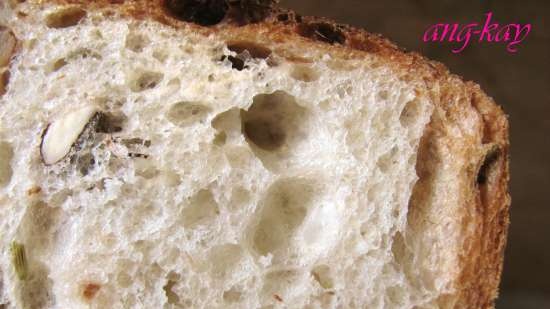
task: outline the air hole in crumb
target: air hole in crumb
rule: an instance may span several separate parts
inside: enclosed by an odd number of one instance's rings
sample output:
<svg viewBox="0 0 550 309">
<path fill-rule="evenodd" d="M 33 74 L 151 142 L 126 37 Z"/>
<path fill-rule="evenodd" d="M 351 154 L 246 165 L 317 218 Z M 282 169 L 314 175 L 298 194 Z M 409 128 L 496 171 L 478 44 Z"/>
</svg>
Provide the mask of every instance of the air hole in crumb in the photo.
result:
<svg viewBox="0 0 550 309">
<path fill-rule="evenodd" d="M 228 206 L 233 210 L 241 208 L 241 207 L 250 202 L 251 196 L 250 197 L 250 192 L 244 188 L 239 186 L 239 187 L 234 188 L 231 192 L 231 196 L 230 201 Z"/>
<path fill-rule="evenodd" d="M 408 127 L 416 123 L 416 122 L 419 118 L 422 111 L 422 106 L 419 100 L 413 100 L 408 102 L 407 102 L 401 113 L 399 118 L 400 122 L 403 126 Z"/>
<path fill-rule="evenodd" d="M 86 15 L 86 11 L 81 8 L 77 7 L 65 7 L 67 8 L 62 8 L 55 11 L 47 15 L 45 19 L 46 25 L 51 28 L 64 28 L 73 26 L 79 23 Z"/>
<path fill-rule="evenodd" d="M 344 33 L 334 25 L 326 23 L 303 23 L 299 24 L 297 30 L 298 34 L 304 37 L 332 44 L 344 44 L 346 41 L 346 37 Z"/>
<path fill-rule="evenodd" d="M 333 288 L 333 281 L 330 269 L 327 265 L 317 265 L 311 272 L 315 280 L 325 289 L 329 289 Z"/>
<path fill-rule="evenodd" d="M 137 53 L 142 52 L 145 47 L 150 43 L 150 41 L 148 37 L 142 34 L 132 32 L 127 35 L 125 43 L 126 48 L 127 48 L 132 51 Z"/>
<path fill-rule="evenodd" d="M 190 199 L 188 205 L 183 206 L 185 207 L 182 212 L 184 226 L 188 227 L 192 227 L 200 223 L 203 223 L 211 219 L 214 219 L 219 213 L 219 209 L 218 205 L 213 196 L 210 190 L 203 189 Z"/>
<path fill-rule="evenodd" d="M 405 239 L 402 233 L 398 232 L 394 235 L 393 239 L 391 249 L 394 259 L 397 263 L 397 264 L 402 266 L 406 256 L 407 252 L 406 244 L 405 243 Z"/>
<path fill-rule="evenodd" d="M 8 83 L 9 85 L 10 76 L 10 72 L 8 69 L 4 69 L 6 70 L 1 71 L 0 76 L 0 96 L 4 95 L 7 91 Z"/>
<path fill-rule="evenodd" d="M 95 159 L 91 153 L 88 152 L 83 154 L 79 154 L 77 159 L 76 160 L 76 169 L 84 176 L 88 174 L 93 168 L 95 163 Z"/>
<path fill-rule="evenodd" d="M 153 57 L 159 61 L 159 62 L 164 63 L 168 57 L 168 53 L 164 50 L 154 50 L 152 54 Z"/>
<path fill-rule="evenodd" d="M 234 286 L 228 290 L 224 291 L 223 296 L 223 300 L 228 303 L 235 303 L 240 301 L 242 296 L 242 290 L 238 287 Z"/>
<path fill-rule="evenodd" d="M 211 111 L 211 108 L 202 104 L 198 103 L 188 102 L 179 102 L 172 105 L 168 111 L 166 115 L 167 119 L 175 125 L 184 127 L 197 122 L 201 122 L 205 120 L 205 119 Z"/>
<path fill-rule="evenodd" d="M 165 5 L 168 12 L 174 17 L 183 21 L 195 23 L 202 26 L 211 26 L 217 24 L 223 20 L 229 8 L 227 1 L 223 0 L 203 1 L 205 0 L 166 0 Z"/>
<path fill-rule="evenodd" d="M 314 197 L 315 189 L 311 183 L 305 179 L 298 178 L 292 179 L 283 179 L 278 181 L 271 185 L 267 192 L 266 196 L 261 203 L 261 218 L 253 235 L 253 240 L 254 248 L 259 254 L 264 255 L 272 253 L 286 246 L 292 238 L 295 232 L 302 223 L 307 213 L 308 209 Z"/>
<path fill-rule="evenodd" d="M 55 72 L 57 71 L 66 65 L 67 63 L 65 59 L 66 58 L 60 58 L 58 59 L 52 63 L 51 64 L 48 71 L 51 72 Z"/>
<path fill-rule="evenodd" d="M 229 42 L 227 46 L 228 49 L 236 54 L 236 56 L 231 55 L 227 56 L 226 55 L 222 56 L 221 61 L 223 61 L 226 59 L 232 64 L 232 68 L 240 71 L 249 68 L 245 63 L 251 59 L 268 59 L 272 52 L 271 50 L 265 47 L 255 43 L 247 41 L 235 41 L 233 42 Z"/>
<path fill-rule="evenodd" d="M 213 144 L 217 146 L 222 146 L 225 144 L 227 140 L 227 136 L 225 132 L 218 132 L 215 136 L 213 140 Z"/>
<path fill-rule="evenodd" d="M 500 149 L 494 145 L 487 153 L 484 158 L 480 168 L 478 172 L 476 181 L 478 185 L 482 185 L 486 184 L 489 178 L 491 172 L 494 168 L 495 164 L 498 160 L 500 156 Z"/>
<path fill-rule="evenodd" d="M 134 92 L 140 92 L 145 90 L 154 88 L 161 82 L 164 77 L 164 74 L 156 72 L 148 71 L 136 73 L 130 81 L 130 89 Z"/>
<path fill-rule="evenodd" d="M 69 61 L 79 59 L 86 59 L 91 58 L 99 60 L 103 57 L 97 52 L 93 50 L 86 48 L 79 48 L 70 52 L 69 52 L 65 58 L 65 61 Z"/>
<path fill-rule="evenodd" d="M 13 171 L 11 165 L 14 154 L 13 149 L 10 143 L 3 141 L 0 144 L 0 188 L 6 186 L 11 180 Z"/>
<path fill-rule="evenodd" d="M 120 113 L 108 113 L 102 112 L 97 115 L 97 123 L 95 129 L 96 133 L 108 133 L 106 134 L 121 132 L 128 118 L 124 114 Z"/>
<path fill-rule="evenodd" d="M 398 149 L 397 147 L 393 147 L 390 151 L 380 157 L 377 162 L 377 165 L 382 172 L 385 173 L 389 171 L 395 164 L 398 164 L 398 158 L 396 157 L 398 153 Z"/>
<path fill-rule="evenodd" d="M 124 272 L 120 272 L 117 276 L 116 283 L 117 281 L 117 284 L 124 288 L 126 288 L 132 285 L 133 280 L 131 276 L 128 273 Z"/>
<path fill-rule="evenodd" d="M 243 257 L 243 252 L 242 248 L 238 245 L 234 244 L 225 244 L 214 247 L 210 250 L 209 255 L 209 262 L 211 266 L 211 270 L 214 277 L 224 278 L 234 273 L 234 270 L 238 267 L 240 262 Z"/>
<path fill-rule="evenodd" d="M 7 28 L 0 25 L 0 42 L 2 42 L 2 46 L 0 48 L 0 68 L 3 67 L 8 66 L 11 58 L 16 50 L 17 40 L 15 36 L 11 30 Z"/>
<path fill-rule="evenodd" d="M 249 57 L 257 59 L 267 59 L 272 53 L 271 49 L 253 42 L 247 41 L 235 41 L 227 43 L 227 48 L 232 51 L 238 54 L 248 53 Z"/>
<path fill-rule="evenodd" d="M 291 135 L 298 136 L 305 135 L 305 133 L 300 131 L 306 115 L 306 109 L 298 105 L 293 97 L 282 91 L 278 91 L 271 94 L 263 94 L 255 96 L 252 104 L 248 111 L 241 110 L 242 126 L 243 132 L 249 141 L 260 149 L 268 151 L 274 151 L 283 147 Z"/>
<path fill-rule="evenodd" d="M 320 74 L 315 69 L 310 66 L 304 65 L 298 65 L 294 66 L 290 74 L 292 78 L 293 78 L 300 81 L 307 82 L 312 82 L 317 80 L 320 78 Z"/>
<path fill-rule="evenodd" d="M 382 90 L 378 92 L 377 95 L 380 100 L 387 100 L 389 96 L 389 92 L 386 90 Z"/>
<path fill-rule="evenodd" d="M 179 296 L 173 291 L 174 286 L 176 285 L 180 278 L 179 274 L 178 274 L 174 272 L 170 272 L 167 276 L 167 281 L 163 288 L 164 291 L 167 298 L 168 303 L 171 304 L 175 305 L 179 304 L 180 300 Z"/>
</svg>

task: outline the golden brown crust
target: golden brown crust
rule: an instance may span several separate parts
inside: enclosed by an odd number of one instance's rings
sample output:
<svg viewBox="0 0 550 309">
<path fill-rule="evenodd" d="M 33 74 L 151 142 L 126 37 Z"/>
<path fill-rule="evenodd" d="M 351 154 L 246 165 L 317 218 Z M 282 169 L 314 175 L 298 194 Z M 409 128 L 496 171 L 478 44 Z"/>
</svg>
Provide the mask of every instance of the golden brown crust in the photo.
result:
<svg viewBox="0 0 550 309">
<path fill-rule="evenodd" d="M 510 198 L 508 192 L 509 170 L 509 158 L 508 123 L 506 117 L 500 108 L 472 82 L 466 84 L 471 94 L 471 103 L 480 114 L 483 124 L 481 128 L 481 147 L 486 150 L 483 154 L 481 163 L 475 171 L 476 187 L 473 204 L 469 209 L 473 214 L 471 218 L 475 228 L 467 240 L 471 245 L 464 255 L 463 269 L 459 281 L 462 288 L 457 308 L 493 308 L 494 299 L 497 295 L 503 263 L 503 258 L 509 221 L 509 212 Z"/>
<path fill-rule="evenodd" d="M 419 89 L 431 97 L 437 115 L 427 128 L 419 152 L 419 159 L 429 157 L 435 143 L 458 152 L 469 160 L 463 165 L 463 201 L 460 206 L 462 245 L 462 253 L 459 258 L 460 274 L 455 286 L 456 292 L 452 295 L 443 295 L 441 301 L 454 307 L 478 309 L 492 308 L 499 284 L 509 219 L 510 198 L 508 194 L 508 181 L 509 177 L 508 160 L 509 147 L 507 118 L 501 109 L 473 83 L 465 83 L 458 77 L 449 73 L 443 64 L 428 60 L 415 53 L 406 53 L 381 36 L 348 26 L 338 24 L 328 19 L 313 17 L 302 17 L 291 11 L 273 8 L 264 21 L 248 24 L 227 17 L 222 23 L 209 27 L 204 27 L 178 20 L 166 9 L 164 0 L 139 0 L 135 1 L 113 0 L 45 0 L 37 3 L 79 4 L 89 9 L 101 9 L 107 14 L 118 14 L 138 19 L 151 19 L 175 27 L 189 27 L 197 32 L 206 34 L 223 32 L 227 40 L 246 40 L 273 46 L 278 44 L 282 47 L 273 51 L 281 56 L 298 61 L 309 62 L 306 58 L 284 46 L 283 42 L 290 42 L 299 50 L 318 51 L 340 59 L 361 59 L 374 56 L 397 73 L 402 79 L 417 84 Z M 429 185 L 427 180 L 434 165 L 420 162 L 418 172 L 420 179 L 417 186 Z M 461 130 L 460 141 L 454 140 L 457 136 L 448 132 L 455 129 Z M 472 112 L 477 116 L 475 123 L 464 123 L 471 120 Z"/>
</svg>

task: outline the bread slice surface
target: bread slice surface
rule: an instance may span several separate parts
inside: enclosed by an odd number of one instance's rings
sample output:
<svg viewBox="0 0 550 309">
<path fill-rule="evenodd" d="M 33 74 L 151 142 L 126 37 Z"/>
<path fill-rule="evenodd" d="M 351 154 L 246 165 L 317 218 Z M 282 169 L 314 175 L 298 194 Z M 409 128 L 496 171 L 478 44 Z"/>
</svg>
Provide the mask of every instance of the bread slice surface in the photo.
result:
<svg viewBox="0 0 550 309">
<path fill-rule="evenodd" d="M 0 301 L 8 308 L 492 308 L 499 280 L 508 219 L 508 136 L 506 116 L 478 86 L 448 73 L 444 67 L 412 53 L 405 53 L 381 37 L 323 19 L 298 16 L 290 11 L 272 10 L 258 21 L 230 13 L 217 24 L 205 26 L 183 21 L 164 1 L 30 1 L 20 4 L 2 3 L 0 21 L 13 46 L 2 69 L 10 73 L 0 103 L 0 184 L 1 226 Z M 13 243 L 24 244 L 26 279 L 13 263 Z"/>
</svg>

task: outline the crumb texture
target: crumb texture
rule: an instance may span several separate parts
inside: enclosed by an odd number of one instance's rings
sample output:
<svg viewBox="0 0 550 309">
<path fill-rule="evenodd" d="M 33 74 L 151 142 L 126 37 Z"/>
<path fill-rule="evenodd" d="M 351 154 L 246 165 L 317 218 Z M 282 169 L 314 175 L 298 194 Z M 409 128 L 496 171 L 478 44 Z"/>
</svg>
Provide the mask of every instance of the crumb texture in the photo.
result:
<svg viewBox="0 0 550 309">
<path fill-rule="evenodd" d="M 441 173 L 431 175 L 423 187 L 440 193 L 431 199 L 413 190 L 418 179 L 417 168 L 420 142 L 434 110 L 431 98 L 374 55 L 361 60 L 345 59 L 303 51 L 307 61 L 290 61 L 280 50 L 293 48 L 290 43 L 270 46 L 249 40 L 227 40 L 222 34 L 203 35 L 187 26 L 177 30 L 153 21 L 139 21 L 69 6 L 43 5 L 41 11 L 26 3 L 17 5 L 27 16 L 23 19 L 15 17 L 7 7 L 1 10 L 0 22 L 9 26 L 22 45 L 9 65 L 10 78 L 0 102 L 0 304 L 10 308 L 435 308 L 443 304 L 440 296 L 451 291 L 457 267 L 455 243 L 443 244 L 441 235 L 452 235 L 442 223 L 432 232 L 426 220 L 440 220 L 419 214 L 420 210 L 436 214 L 438 205 L 458 204 L 458 185 L 448 183 L 459 171 L 440 165 Z M 309 24 L 298 29 L 301 36 L 336 44 L 345 39 L 338 29 L 321 24 Z M 9 245 L 15 241 L 25 246 L 27 278 L 18 278 L 10 259 Z M 409 210 L 412 200 L 420 208 Z"/>
</svg>

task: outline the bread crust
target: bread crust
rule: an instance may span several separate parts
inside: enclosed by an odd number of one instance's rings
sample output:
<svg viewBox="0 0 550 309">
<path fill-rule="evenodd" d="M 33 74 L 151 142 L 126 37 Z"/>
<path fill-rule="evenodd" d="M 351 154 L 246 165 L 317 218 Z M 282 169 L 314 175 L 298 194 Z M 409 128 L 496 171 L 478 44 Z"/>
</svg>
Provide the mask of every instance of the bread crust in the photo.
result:
<svg viewBox="0 0 550 309">
<path fill-rule="evenodd" d="M 507 117 L 499 106 L 474 83 L 464 81 L 459 77 L 450 73 L 444 65 L 427 59 L 414 52 L 406 52 L 382 36 L 349 26 L 338 24 L 326 18 L 303 17 L 289 10 L 271 8 L 263 21 L 248 23 L 232 18 L 230 13 L 220 24 L 205 27 L 179 20 L 167 11 L 164 0 L 138 0 L 134 1 L 114 0 L 44 0 L 35 2 L 39 5 L 50 3 L 82 6 L 88 10 L 100 9 L 106 14 L 127 16 L 138 20 L 151 19 L 176 28 L 191 27 L 194 31 L 208 35 L 222 32 L 228 40 L 244 40 L 278 46 L 291 41 L 296 50 L 285 48 L 275 49 L 276 53 L 292 61 L 310 61 L 296 51 L 310 51 L 314 55 L 328 54 L 335 58 L 360 59 L 374 56 L 389 67 L 403 79 L 416 84 L 419 92 L 424 92 L 431 98 L 437 115 L 427 127 L 419 151 L 419 160 L 428 157 L 430 144 L 447 144 L 452 149 L 460 150 L 468 163 L 460 167 L 463 172 L 461 179 L 463 198 L 458 215 L 460 219 L 462 240 L 459 261 L 459 275 L 455 282 L 453 294 L 442 296 L 439 301 L 447 307 L 480 309 L 493 308 L 499 285 L 509 221 L 510 197 L 508 193 L 509 169 L 509 145 Z M 416 169 L 420 179 L 417 186 L 432 172 L 426 162 L 419 162 Z M 470 119 L 465 115 L 472 112 L 477 115 L 475 123 L 466 123 Z M 496 149 L 498 155 L 487 163 L 488 152 Z M 452 128 L 459 128 L 461 140 L 456 140 L 457 135 L 449 133 Z M 302 27 L 324 27 L 320 34 Z M 484 180 L 480 184 L 480 172 Z M 414 199 L 410 207 L 415 207 Z M 416 191 L 423 190 L 419 186 Z"/>
</svg>

